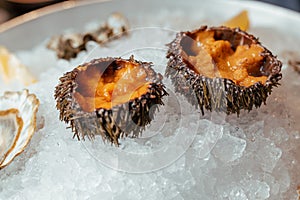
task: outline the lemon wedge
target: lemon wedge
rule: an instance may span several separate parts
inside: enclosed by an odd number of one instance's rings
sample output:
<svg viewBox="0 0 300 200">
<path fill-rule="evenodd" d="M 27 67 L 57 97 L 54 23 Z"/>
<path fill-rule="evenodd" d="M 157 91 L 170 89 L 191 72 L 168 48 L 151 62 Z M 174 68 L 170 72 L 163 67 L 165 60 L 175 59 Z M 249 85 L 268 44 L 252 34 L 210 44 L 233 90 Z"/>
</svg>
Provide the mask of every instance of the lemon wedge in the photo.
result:
<svg viewBox="0 0 300 200">
<path fill-rule="evenodd" d="M 21 63 L 17 57 L 8 51 L 5 47 L 1 46 L 0 47 L 0 71 L 2 79 L 6 85 L 7 84 L 9 83 L 13 80 L 17 80 L 19 81 L 26 86 L 27 86 L 36 82 L 37 82 L 37 79 L 31 74 L 26 66 Z"/>
<path fill-rule="evenodd" d="M 248 15 L 248 11 L 244 10 L 242 11 L 230 19 L 223 23 L 223 25 L 231 28 L 235 28 L 239 27 L 241 30 L 245 31 L 249 29 L 250 23 Z"/>
</svg>

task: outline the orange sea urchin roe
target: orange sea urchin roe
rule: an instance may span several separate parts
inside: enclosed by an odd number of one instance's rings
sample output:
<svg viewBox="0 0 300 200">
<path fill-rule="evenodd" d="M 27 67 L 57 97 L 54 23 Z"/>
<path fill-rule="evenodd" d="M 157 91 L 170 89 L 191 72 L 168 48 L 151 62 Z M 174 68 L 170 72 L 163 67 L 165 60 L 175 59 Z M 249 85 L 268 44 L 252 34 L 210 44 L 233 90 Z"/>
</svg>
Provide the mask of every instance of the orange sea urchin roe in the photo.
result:
<svg viewBox="0 0 300 200">
<path fill-rule="evenodd" d="M 137 64 L 123 61 L 118 64 L 122 65 L 119 69 L 115 70 L 111 67 L 107 68 L 104 73 L 99 72 L 99 68 L 93 66 L 87 69 L 80 72 L 77 78 L 78 87 L 74 95 L 82 109 L 87 112 L 91 112 L 98 108 L 110 109 L 117 105 L 122 104 L 139 97 L 146 93 L 147 93 L 150 83 L 146 81 L 147 74 L 146 71 Z"/>
<path fill-rule="evenodd" d="M 214 31 L 203 31 L 205 32 L 198 33 L 195 38 L 190 50 L 196 55 L 188 55 L 188 60 L 192 65 L 194 71 L 200 74 L 211 78 L 218 77 L 225 78 L 229 79 L 233 81 L 238 85 L 248 87 L 258 82 L 265 83 L 268 77 L 261 75 L 260 71 L 260 67 L 263 61 L 263 57 L 261 54 L 264 50 L 262 47 L 256 44 L 246 45 L 241 45 L 236 47 L 235 52 L 231 47 L 230 42 L 225 40 L 214 40 Z"/>
</svg>

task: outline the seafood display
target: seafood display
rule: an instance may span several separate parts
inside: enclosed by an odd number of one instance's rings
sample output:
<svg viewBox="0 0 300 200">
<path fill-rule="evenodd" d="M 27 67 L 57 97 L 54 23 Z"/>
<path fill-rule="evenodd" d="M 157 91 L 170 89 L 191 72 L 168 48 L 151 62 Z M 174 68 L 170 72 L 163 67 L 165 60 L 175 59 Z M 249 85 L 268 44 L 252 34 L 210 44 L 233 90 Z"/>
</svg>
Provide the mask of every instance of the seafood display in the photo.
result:
<svg viewBox="0 0 300 200">
<path fill-rule="evenodd" d="M 127 19 L 120 13 L 114 13 L 110 15 L 105 23 L 97 29 L 93 31 L 85 33 L 64 34 L 64 35 L 53 37 L 49 42 L 47 47 L 52 50 L 56 51 L 58 58 L 69 60 L 76 57 L 79 52 L 86 50 L 86 46 L 87 42 L 91 41 L 95 41 L 99 44 L 103 44 L 107 42 L 121 37 L 127 34 L 127 32 L 129 29 L 129 24 Z"/>
<path fill-rule="evenodd" d="M 0 42 L 7 47 L 0 46 L 0 92 L 5 91 L 0 99 L 0 199 L 163 199 L 237 199 L 241 200 L 300 199 L 299 175 L 300 157 L 299 94 L 300 60 L 297 52 L 299 40 L 298 27 L 299 16 L 270 9 L 262 9 L 256 2 L 198 1 L 190 0 L 186 2 L 161 1 L 130 0 L 101 2 L 78 1 L 67 1 L 59 5 L 59 12 L 50 11 L 38 18 L 38 11 L 29 14 L 29 20 L 3 33 L 0 25 Z M 30 35 L 30 41 L 14 37 L 22 34 Z M 286 17 L 295 27 L 286 28 Z M 37 33 L 41 25 L 46 25 Z"/>
<path fill-rule="evenodd" d="M 167 94 L 162 83 L 162 75 L 153 70 L 150 63 L 136 61 L 133 57 L 127 60 L 119 58 L 105 58 L 97 59 L 79 66 L 72 71 L 67 73 L 60 79 L 60 83 L 56 86 L 55 97 L 57 103 L 56 107 L 60 112 L 60 119 L 70 124 L 72 129 L 77 137 L 82 139 L 86 136 L 91 139 L 96 135 L 101 135 L 103 139 L 115 144 L 119 145 L 118 139 L 127 136 L 137 137 L 145 127 L 153 118 L 154 113 L 158 106 L 163 104 L 162 98 Z"/>
<path fill-rule="evenodd" d="M 36 114 L 38 110 L 39 105 L 39 101 L 34 94 L 29 94 L 28 90 L 24 90 L 20 92 L 5 92 L 3 96 L 0 97 L 0 169 L 6 166 L 18 155 L 24 151 L 35 131 L 36 127 Z"/>
<path fill-rule="evenodd" d="M 220 27 L 210 27 L 204 26 L 199 29 L 189 32 L 179 32 L 176 37 L 169 45 L 167 57 L 169 59 L 166 71 L 166 75 L 171 78 L 176 90 L 187 97 L 190 102 L 201 110 L 204 115 L 204 108 L 211 111 L 224 112 L 228 114 L 235 113 L 239 114 L 240 110 L 243 109 L 250 111 L 254 107 L 259 107 L 266 102 L 267 97 L 271 94 L 272 88 L 278 86 L 278 83 L 282 76 L 280 72 L 282 64 L 270 51 L 261 45 L 257 38 L 237 28 L 233 29 L 222 26 Z"/>
</svg>

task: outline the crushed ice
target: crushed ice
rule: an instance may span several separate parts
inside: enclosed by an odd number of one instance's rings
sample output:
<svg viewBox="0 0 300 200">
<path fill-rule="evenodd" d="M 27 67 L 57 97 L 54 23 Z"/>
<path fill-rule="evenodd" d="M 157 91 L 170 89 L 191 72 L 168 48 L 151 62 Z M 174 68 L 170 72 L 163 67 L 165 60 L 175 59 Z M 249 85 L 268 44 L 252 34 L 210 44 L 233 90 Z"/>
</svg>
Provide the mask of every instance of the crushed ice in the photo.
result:
<svg viewBox="0 0 300 200">
<path fill-rule="evenodd" d="M 141 139 L 125 138 L 119 149 L 103 143 L 99 136 L 94 143 L 87 141 L 79 141 L 72 139 L 72 134 L 65 124 L 59 121 L 53 96 L 54 87 L 63 73 L 94 57 L 123 56 L 128 58 L 128 54 L 135 54 L 136 59 L 154 62 L 157 70 L 163 73 L 166 60 L 161 58 L 165 55 L 165 42 L 173 40 L 175 32 L 165 29 L 151 29 L 134 29 L 128 39 L 121 39 L 100 49 L 93 43 L 88 44 L 89 55 L 84 53 L 69 62 L 55 59 L 55 55 L 47 50 L 44 45 L 25 52 L 18 52 L 18 55 L 26 65 L 32 67 L 31 71 L 35 72 L 41 81 L 28 89 L 38 96 L 41 102 L 39 114 L 45 118 L 45 126 L 35 134 L 29 147 L 8 167 L 0 172 L 0 199 L 156 199 L 220 199 L 237 200 L 272 199 L 296 199 L 296 187 L 300 185 L 299 126 L 299 94 L 300 81 L 293 81 L 297 76 L 287 69 L 284 72 L 284 79 L 280 88 L 275 88 L 266 105 L 249 113 L 243 111 L 239 118 L 235 116 L 223 117 L 223 120 L 213 120 L 215 112 L 201 118 L 199 112 L 192 111 L 190 105 L 180 96 L 173 95 L 167 107 L 158 115 Z M 175 14 L 185 20 L 184 13 L 162 13 L 162 16 Z M 169 26 L 158 16 L 156 25 Z M 151 18 L 149 26 L 154 24 L 155 19 Z M 167 89 L 172 93 L 173 89 L 170 85 Z M 44 61 L 45 56 L 49 58 L 49 62 Z M 182 27 L 187 27 L 184 20 Z"/>
</svg>

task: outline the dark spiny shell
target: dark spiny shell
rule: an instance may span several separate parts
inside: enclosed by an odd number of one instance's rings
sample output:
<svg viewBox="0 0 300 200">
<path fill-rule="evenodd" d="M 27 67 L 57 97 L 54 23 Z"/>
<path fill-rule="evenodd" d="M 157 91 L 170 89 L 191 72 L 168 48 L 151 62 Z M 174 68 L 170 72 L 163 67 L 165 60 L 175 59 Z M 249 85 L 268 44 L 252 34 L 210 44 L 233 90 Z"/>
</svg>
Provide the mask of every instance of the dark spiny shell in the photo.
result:
<svg viewBox="0 0 300 200">
<path fill-rule="evenodd" d="M 169 60 L 167 65 L 166 76 L 170 77 L 175 87 L 175 90 L 187 97 L 188 101 L 192 104 L 201 109 L 202 114 L 204 114 L 204 108 L 210 111 L 224 112 L 228 114 L 235 113 L 239 114 L 240 110 L 243 109 L 250 111 L 254 107 L 260 107 L 262 103 L 266 104 L 266 99 L 271 93 L 273 87 L 279 85 L 278 81 L 282 78 L 281 69 L 282 63 L 267 49 L 261 45 L 257 38 L 237 28 L 233 29 L 224 26 L 218 27 L 212 27 L 202 26 L 200 29 L 189 32 L 181 32 L 177 34 L 175 39 L 168 45 L 169 48 L 167 56 Z M 184 61 L 182 55 L 183 49 L 181 45 L 181 41 L 185 36 L 194 34 L 200 31 L 211 30 L 215 32 L 215 37 L 222 40 L 226 40 L 230 42 L 233 49 L 239 45 L 252 44 L 257 44 L 264 48 L 263 54 L 264 60 L 261 70 L 262 74 L 267 75 L 267 80 L 265 84 L 258 82 L 251 86 L 247 87 L 237 85 L 231 80 L 224 78 L 210 78 L 196 73 L 188 67 L 188 63 Z"/>
<path fill-rule="evenodd" d="M 133 137 L 138 137 L 145 128 L 145 125 L 149 124 L 152 119 L 155 112 L 159 105 L 163 105 L 162 97 L 168 95 L 162 83 L 162 75 L 153 71 L 151 63 L 141 62 L 134 60 L 133 57 L 127 60 L 119 58 L 106 58 L 96 59 L 88 63 L 82 65 L 76 68 L 72 71 L 65 74 L 60 78 L 60 82 L 56 87 L 55 94 L 55 98 L 57 102 L 56 106 L 60 113 L 60 120 L 64 121 L 70 125 L 74 134 L 79 139 L 84 139 L 86 135 L 89 139 L 93 139 L 95 135 L 101 135 L 105 141 L 107 140 L 114 144 L 119 145 L 118 139 L 129 135 Z M 138 63 L 140 67 L 144 68 L 146 70 L 148 81 L 151 82 L 147 93 L 126 103 L 114 106 L 110 109 L 99 108 L 92 112 L 87 112 L 83 111 L 79 104 L 73 96 L 75 90 L 78 86 L 75 80 L 79 71 L 79 67 L 86 66 L 100 66 L 99 64 L 104 62 L 113 63 L 117 61 L 126 62 L 126 61 Z"/>
</svg>

